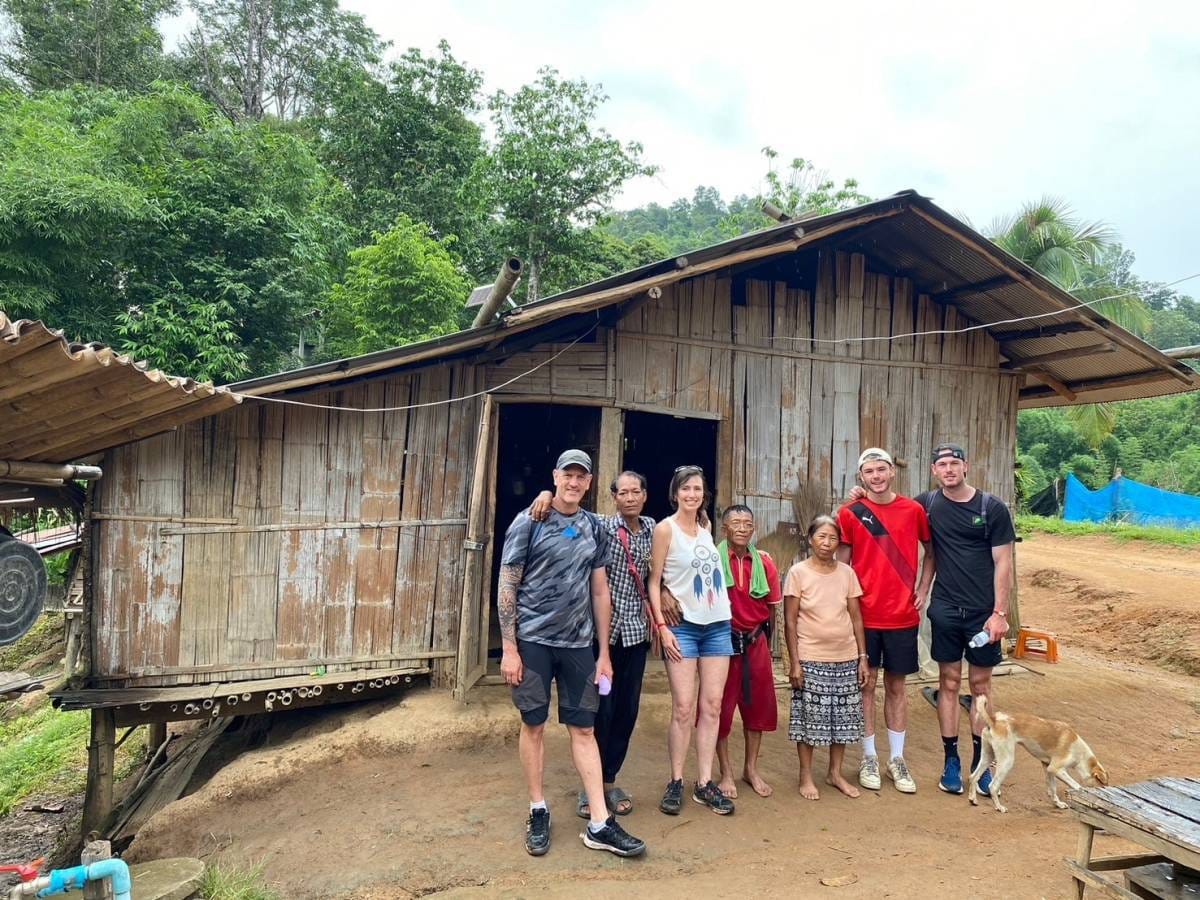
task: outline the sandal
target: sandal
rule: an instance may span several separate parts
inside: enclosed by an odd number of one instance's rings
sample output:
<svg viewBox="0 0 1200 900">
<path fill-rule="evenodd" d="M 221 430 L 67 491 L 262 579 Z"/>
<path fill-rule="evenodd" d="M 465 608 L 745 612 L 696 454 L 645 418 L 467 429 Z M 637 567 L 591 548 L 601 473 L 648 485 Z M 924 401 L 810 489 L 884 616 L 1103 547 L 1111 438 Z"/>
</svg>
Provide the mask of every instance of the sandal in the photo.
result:
<svg viewBox="0 0 1200 900">
<path fill-rule="evenodd" d="M 622 788 L 614 787 L 604 791 L 605 800 L 608 808 L 613 814 L 621 816 L 628 815 L 633 809 L 632 799 Z"/>
<path fill-rule="evenodd" d="M 586 792 L 581 790 L 578 794 L 577 798 L 576 815 L 581 818 L 586 819 L 590 819 L 590 806 Z"/>
</svg>

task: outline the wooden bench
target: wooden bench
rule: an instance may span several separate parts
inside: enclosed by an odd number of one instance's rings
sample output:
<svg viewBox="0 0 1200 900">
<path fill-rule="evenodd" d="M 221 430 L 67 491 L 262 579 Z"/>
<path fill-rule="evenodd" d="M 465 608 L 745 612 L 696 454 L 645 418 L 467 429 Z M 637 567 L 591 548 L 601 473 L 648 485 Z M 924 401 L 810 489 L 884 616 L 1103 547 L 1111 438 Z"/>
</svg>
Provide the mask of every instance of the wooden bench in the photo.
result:
<svg viewBox="0 0 1200 900">
<path fill-rule="evenodd" d="M 1075 898 L 1083 898 L 1086 887 L 1096 888 L 1107 896 L 1133 900 L 1142 900 L 1147 894 L 1127 889 L 1101 874 L 1170 861 L 1183 869 L 1200 870 L 1200 780 L 1189 778 L 1159 778 L 1121 787 L 1087 788 L 1068 794 L 1067 802 L 1078 818 L 1080 826 L 1076 857 L 1063 860 L 1074 881 Z M 1092 859 L 1093 838 L 1097 829 L 1145 846 L 1151 853 Z M 1140 887 L 1130 882 L 1129 887 Z"/>
</svg>

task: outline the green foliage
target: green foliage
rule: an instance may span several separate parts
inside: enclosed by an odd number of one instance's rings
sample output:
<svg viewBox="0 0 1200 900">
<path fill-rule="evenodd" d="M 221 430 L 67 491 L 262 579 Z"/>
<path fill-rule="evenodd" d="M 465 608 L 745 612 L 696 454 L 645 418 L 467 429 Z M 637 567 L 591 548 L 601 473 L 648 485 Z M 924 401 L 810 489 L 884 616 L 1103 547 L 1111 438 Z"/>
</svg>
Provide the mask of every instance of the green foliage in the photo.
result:
<svg viewBox="0 0 1200 900">
<path fill-rule="evenodd" d="M 63 640 L 64 623 L 62 613 L 44 613 L 37 620 L 29 631 L 15 642 L 0 647 L 0 672 L 13 671 L 30 671 L 30 662 L 36 658 L 45 654 Z M 41 669 L 37 668 L 30 674 L 41 674 Z"/>
<path fill-rule="evenodd" d="M 31 714 L 0 722 L 0 816 L 7 815 L 20 800 L 29 795 L 55 789 L 74 790 L 83 777 L 76 769 L 85 749 L 89 726 L 88 714 L 84 711 L 59 712 L 47 703 L 39 707 Z"/>
<path fill-rule="evenodd" d="M 323 71 L 329 63 L 348 62 L 361 67 L 377 63 L 385 46 L 360 15 L 342 10 L 337 0 L 276 0 L 254 3 L 243 0 L 190 0 L 189 5 L 197 20 L 193 29 L 183 40 L 174 60 L 176 72 L 232 118 L 258 120 L 269 114 L 281 119 L 295 118 L 309 110 Z"/>
<path fill-rule="evenodd" d="M 285 366 L 302 318 L 328 289 L 345 246 L 345 227 L 334 211 L 341 192 L 302 139 L 264 123 L 233 124 L 189 90 L 159 82 L 150 92 L 135 97 L 107 90 L 42 93 L 32 98 L 0 95 L 0 305 L 12 315 L 45 318 L 73 339 L 105 341 L 181 375 L 224 380 Z"/>
<path fill-rule="evenodd" d="M 201 884 L 200 895 L 205 900 L 279 900 L 280 895 L 263 883 L 263 869 L 262 865 L 246 870 L 217 863 L 207 867 Z"/>
<path fill-rule="evenodd" d="M 775 169 L 778 152 L 769 146 L 762 149 L 770 164 L 765 177 L 767 188 L 760 200 L 767 200 L 784 212 L 793 216 L 808 216 L 823 215 L 868 202 L 872 199 L 858 190 L 858 182 L 854 179 L 845 179 L 840 187 L 823 171 L 817 170 L 812 161 L 797 157 L 792 159 L 782 174 Z M 757 206 L 761 209 L 761 201 Z"/>
<path fill-rule="evenodd" d="M 1200 529 L 1177 529 L 1160 526 L 1144 526 L 1115 522 L 1109 523 L 1069 522 L 1056 518 L 1024 514 L 1017 514 L 1015 521 L 1016 528 L 1019 534 L 1041 533 L 1074 536 L 1104 535 L 1120 542 L 1140 541 L 1190 547 L 1200 544 Z"/>
<path fill-rule="evenodd" d="M 9 50 L 0 51 L 0 64 L 11 71 L 33 90 L 62 88 L 77 84 L 142 90 L 163 72 L 162 39 L 155 25 L 163 16 L 178 11 L 178 0 L 0 0 L 0 10 L 12 19 L 14 33 Z"/>
<path fill-rule="evenodd" d="M 458 313 L 471 287 L 444 243 L 431 238 L 428 227 L 401 215 L 390 231 L 375 235 L 374 243 L 350 252 L 350 264 L 343 281 L 333 287 L 324 319 L 326 323 L 326 355 L 335 358 L 366 353 L 448 333 L 456 330 Z"/>
<path fill-rule="evenodd" d="M 554 68 L 543 67 L 536 81 L 511 94 L 499 90 L 488 100 L 496 135 L 494 148 L 484 165 L 484 176 L 501 218 L 500 233 L 503 244 L 522 256 L 527 267 L 526 296 L 531 301 L 540 297 L 539 272 L 554 256 L 571 252 L 577 227 L 598 223 L 618 189 L 633 177 L 654 173 L 654 168 L 641 162 L 642 146 L 635 142 L 623 144 L 594 124 L 595 114 L 607 96 L 584 80 L 562 80 Z"/>
<path fill-rule="evenodd" d="M 490 210 L 485 193 L 473 179 L 486 153 L 480 126 L 471 118 L 480 108 L 481 74 L 457 62 L 443 41 L 436 56 L 426 57 L 413 48 L 390 66 L 385 80 L 347 61 L 327 65 L 316 93 L 315 109 L 307 124 L 319 135 L 318 151 L 327 168 L 347 187 L 348 221 L 353 223 L 357 241 L 368 242 L 374 232 L 386 231 L 400 214 L 429 225 L 438 238 L 456 237 L 455 250 L 479 278 L 493 273 L 482 271 L 498 263 L 494 256 L 487 256 L 484 245 Z"/>
</svg>

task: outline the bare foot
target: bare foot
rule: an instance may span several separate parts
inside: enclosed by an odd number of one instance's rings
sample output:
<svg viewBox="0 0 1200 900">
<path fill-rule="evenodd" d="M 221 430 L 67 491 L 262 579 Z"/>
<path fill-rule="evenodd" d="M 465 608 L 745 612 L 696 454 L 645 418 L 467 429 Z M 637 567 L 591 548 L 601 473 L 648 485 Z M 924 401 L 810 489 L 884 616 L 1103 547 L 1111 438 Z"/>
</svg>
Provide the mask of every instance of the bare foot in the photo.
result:
<svg viewBox="0 0 1200 900">
<path fill-rule="evenodd" d="M 819 791 L 810 776 L 800 778 L 799 789 L 801 796 L 805 799 L 814 801 L 819 799 Z"/>
<path fill-rule="evenodd" d="M 730 799 L 737 799 L 737 789 L 732 775 L 724 776 L 717 786 L 725 796 Z"/>
<path fill-rule="evenodd" d="M 774 790 L 755 772 L 746 771 L 743 775 L 743 781 L 751 787 L 760 797 L 770 797 Z"/>
<path fill-rule="evenodd" d="M 858 798 L 860 794 L 859 790 L 852 785 L 842 776 L 840 772 L 827 774 L 826 783 L 836 788 L 845 795 L 850 798 Z"/>
</svg>

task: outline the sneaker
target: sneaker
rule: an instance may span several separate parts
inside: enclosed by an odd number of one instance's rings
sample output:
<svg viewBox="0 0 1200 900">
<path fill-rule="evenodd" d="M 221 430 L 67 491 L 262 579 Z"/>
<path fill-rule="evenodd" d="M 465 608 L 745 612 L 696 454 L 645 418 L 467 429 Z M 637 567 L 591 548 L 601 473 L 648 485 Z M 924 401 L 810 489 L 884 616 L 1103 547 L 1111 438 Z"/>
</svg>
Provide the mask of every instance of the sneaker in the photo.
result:
<svg viewBox="0 0 1200 900">
<path fill-rule="evenodd" d="M 992 781 L 992 773 L 990 769 L 986 769 L 981 775 L 977 785 L 977 789 L 979 793 L 986 797 L 991 797 L 990 788 Z"/>
<path fill-rule="evenodd" d="M 912 794 L 916 792 L 917 786 L 907 767 L 906 763 L 902 757 L 893 757 L 887 764 L 886 768 L 888 776 L 893 782 L 897 790 L 903 793 Z"/>
<path fill-rule="evenodd" d="M 527 830 L 525 848 L 530 855 L 537 856 L 546 855 L 550 846 L 550 815 L 548 810 L 538 809 L 531 810 L 527 823 Z"/>
<path fill-rule="evenodd" d="M 858 781 L 862 787 L 871 790 L 879 790 L 881 786 L 880 770 L 877 756 L 864 756 L 861 762 L 858 777 Z"/>
<path fill-rule="evenodd" d="M 963 794 L 961 771 L 961 762 L 957 756 L 953 756 L 946 759 L 943 772 L 938 786 L 942 791 L 953 794 Z"/>
<path fill-rule="evenodd" d="M 707 806 L 710 810 L 719 815 L 733 814 L 735 808 L 733 802 L 725 796 L 716 784 L 710 780 L 703 786 L 696 784 L 693 791 L 693 801 Z"/>
<path fill-rule="evenodd" d="M 606 850 L 622 857 L 631 857 L 641 855 L 645 850 L 645 842 L 628 834 L 617 822 L 615 818 L 610 816 L 601 830 L 594 833 L 586 825 L 581 837 L 583 842 L 589 849 Z"/>
<path fill-rule="evenodd" d="M 659 805 L 660 811 L 669 815 L 679 815 L 681 810 L 683 785 L 682 779 L 678 779 L 669 782 Z"/>
</svg>

